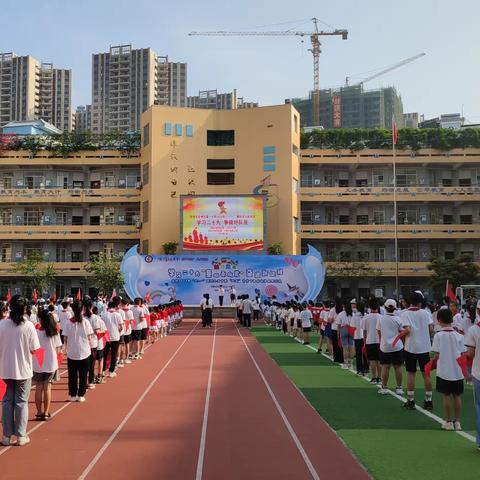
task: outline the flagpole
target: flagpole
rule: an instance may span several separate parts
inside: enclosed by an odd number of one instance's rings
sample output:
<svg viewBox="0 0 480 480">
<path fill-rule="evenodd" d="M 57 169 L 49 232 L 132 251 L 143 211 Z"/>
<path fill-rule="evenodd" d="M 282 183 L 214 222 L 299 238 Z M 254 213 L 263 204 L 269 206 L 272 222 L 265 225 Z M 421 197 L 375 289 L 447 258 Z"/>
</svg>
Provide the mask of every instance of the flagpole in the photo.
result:
<svg viewBox="0 0 480 480">
<path fill-rule="evenodd" d="M 394 117 L 392 117 L 392 141 L 393 163 L 393 171 L 394 187 L 393 196 L 394 218 L 394 244 L 395 266 L 395 282 L 396 294 L 398 300 L 399 298 L 399 270 L 398 247 L 398 229 L 397 206 L 397 191 L 396 168 L 396 138 L 397 132 L 396 123 Z"/>
</svg>

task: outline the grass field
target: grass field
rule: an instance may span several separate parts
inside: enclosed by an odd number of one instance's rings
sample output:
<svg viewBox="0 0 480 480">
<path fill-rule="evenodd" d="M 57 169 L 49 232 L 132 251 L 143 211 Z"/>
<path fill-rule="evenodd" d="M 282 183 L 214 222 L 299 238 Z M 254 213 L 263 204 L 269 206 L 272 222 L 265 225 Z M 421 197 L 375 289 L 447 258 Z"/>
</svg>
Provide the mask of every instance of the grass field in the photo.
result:
<svg viewBox="0 0 480 480">
<path fill-rule="evenodd" d="M 252 332 L 263 347 L 297 386 L 323 418 L 338 434 L 375 479 L 384 480 L 466 479 L 480 479 L 480 453 L 476 451 L 475 443 L 453 432 L 441 431 L 439 423 L 418 411 L 406 411 L 401 408 L 401 402 L 391 395 L 381 396 L 377 394 L 377 388 L 348 370 L 344 370 L 330 360 L 271 327 L 260 326 L 252 328 Z M 467 386 L 463 398 L 462 427 L 474 436 L 475 421 L 472 389 Z M 441 398 L 434 392 L 434 413 L 442 418 Z M 419 405 L 423 403 L 423 389 L 417 388 L 416 400 Z M 318 336 L 314 336 L 312 342 L 315 347 Z M 418 373 L 417 383 L 424 383 Z"/>
</svg>

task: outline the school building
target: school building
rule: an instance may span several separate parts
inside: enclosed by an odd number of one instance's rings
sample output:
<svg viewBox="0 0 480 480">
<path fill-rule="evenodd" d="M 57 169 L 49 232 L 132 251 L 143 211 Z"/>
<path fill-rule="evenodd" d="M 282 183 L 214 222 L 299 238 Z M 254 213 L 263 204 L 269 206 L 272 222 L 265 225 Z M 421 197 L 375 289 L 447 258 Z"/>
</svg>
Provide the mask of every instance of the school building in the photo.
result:
<svg viewBox="0 0 480 480">
<path fill-rule="evenodd" d="M 370 292 L 386 296 L 394 294 L 395 276 L 392 150 L 300 150 L 300 115 L 291 104 L 277 106 L 230 110 L 213 110 L 152 106 L 141 117 L 141 151 L 133 154 L 112 150 L 81 151 L 62 155 L 43 150 L 37 152 L 0 150 L 0 295 L 4 295 L 7 288 L 20 289 L 21 283 L 12 265 L 35 249 L 57 269 L 57 296 L 80 288 L 88 292 L 89 284 L 84 269 L 89 258 L 99 252 L 121 254 L 137 243 L 142 253 L 162 254 L 162 243 L 180 240 L 180 194 L 239 194 L 262 193 L 267 196 L 267 221 L 266 244 L 281 242 L 284 253 L 302 253 L 309 243 L 318 249 L 337 276 L 327 275 L 322 297 L 365 295 Z M 428 291 L 428 261 L 433 256 L 450 257 L 469 252 L 480 263 L 480 149 L 462 149 L 445 152 L 423 148 L 417 152 L 397 150 L 397 205 L 400 288 L 405 291 L 417 286 Z M 368 274 L 357 274 L 359 264 Z"/>
</svg>

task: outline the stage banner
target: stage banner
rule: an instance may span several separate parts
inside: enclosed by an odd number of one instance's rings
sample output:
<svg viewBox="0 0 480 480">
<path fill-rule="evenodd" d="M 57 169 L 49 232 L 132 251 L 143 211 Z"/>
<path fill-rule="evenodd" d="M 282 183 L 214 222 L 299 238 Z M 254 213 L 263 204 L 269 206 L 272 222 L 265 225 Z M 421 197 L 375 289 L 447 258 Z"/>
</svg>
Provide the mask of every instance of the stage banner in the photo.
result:
<svg viewBox="0 0 480 480">
<path fill-rule="evenodd" d="M 261 195 L 244 195 L 234 196 L 230 195 L 218 196 L 203 195 L 193 196 L 181 195 L 180 200 L 181 236 L 180 246 L 183 251 L 200 251 L 204 252 L 217 251 L 262 251 L 264 247 L 265 196 Z"/>
<path fill-rule="evenodd" d="M 150 296 L 153 304 L 167 303 L 176 299 L 181 300 L 186 305 L 199 305 L 204 293 L 209 293 L 216 304 L 220 287 L 224 286 L 225 300 L 224 304 L 228 305 L 229 289 L 234 286 L 237 295 L 249 294 L 251 298 L 257 296 L 262 300 L 275 298 L 280 302 L 295 299 L 299 301 L 315 300 L 322 288 L 325 276 L 325 267 L 320 253 L 310 245 L 307 255 L 302 256 L 280 255 L 192 255 L 142 255 L 138 253 L 137 246 L 133 246 L 124 256 L 121 265 L 121 271 L 124 277 L 124 288 L 130 298 Z"/>
</svg>

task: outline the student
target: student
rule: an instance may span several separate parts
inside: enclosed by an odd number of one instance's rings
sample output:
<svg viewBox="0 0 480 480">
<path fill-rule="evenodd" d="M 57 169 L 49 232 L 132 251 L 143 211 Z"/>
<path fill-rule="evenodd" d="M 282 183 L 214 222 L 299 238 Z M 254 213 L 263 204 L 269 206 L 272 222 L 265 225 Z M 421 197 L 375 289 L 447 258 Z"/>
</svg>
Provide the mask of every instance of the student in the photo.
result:
<svg viewBox="0 0 480 480">
<path fill-rule="evenodd" d="M 268 301 L 265 300 L 264 305 L 263 314 L 265 319 L 265 323 L 269 326 L 273 325 L 272 324 L 272 310 L 270 305 Z"/>
<path fill-rule="evenodd" d="M 320 314 L 321 331 L 321 335 L 320 339 L 319 346 L 317 353 L 321 353 L 324 338 L 326 338 L 327 346 L 327 350 L 330 357 L 333 358 L 333 351 L 332 338 L 331 325 L 328 321 L 328 319 L 330 308 L 333 304 L 325 303 L 325 307 L 323 309 Z"/>
<path fill-rule="evenodd" d="M 415 380 L 417 368 L 417 363 L 424 379 L 425 395 L 423 406 L 426 410 L 433 410 L 432 391 L 432 385 L 430 377 L 424 374 L 424 366 L 430 361 L 431 339 L 433 332 L 433 321 L 429 314 L 421 308 L 424 298 L 419 292 L 413 292 L 410 296 L 408 300 L 409 307 L 401 313 L 402 327 L 408 327 L 408 333 L 405 339 L 405 351 L 404 355 L 407 374 L 407 402 L 402 406 L 406 409 L 411 410 L 415 410 Z"/>
<path fill-rule="evenodd" d="M 235 306 L 236 294 L 236 290 L 232 285 L 230 288 L 230 296 L 231 306 Z"/>
<path fill-rule="evenodd" d="M 379 307 L 378 300 L 374 297 L 369 300 L 368 305 L 370 312 L 362 318 L 361 329 L 363 331 L 366 353 L 371 372 L 371 378 L 370 382 L 381 386 L 381 379 L 379 359 L 380 357 L 380 341 L 377 329 L 377 324 L 381 316 L 379 312 Z"/>
<path fill-rule="evenodd" d="M 95 367 L 97 356 L 97 352 L 98 344 L 99 340 L 97 336 L 101 329 L 100 318 L 92 312 L 93 306 L 92 301 L 89 299 L 84 301 L 84 316 L 89 322 L 92 328 L 94 335 L 90 339 L 91 354 L 89 367 L 88 382 L 88 389 L 95 389 Z"/>
<path fill-rule="evenodd" d="M 289 303 L 286 318 L 288 332 L 290 337 L 293 337 L 293 334 L 295 326 L 294 324 L 295 322 L 295 314 L 294 305 L 291 303 Z"/>
<path fill-rule="evenodd" d="M 248 294 L 247 294 L 243 296 L 242 310 L 243 326 L 249 328 L 251 327 L 251 319 L 253 308 L 253 306 Z"/>
<path fill-rule="evenodd" d="M 40 367 L 36 358 L 33 358 L 33 382 L 35 385 L 35 402 L 37 410 L 35 417 L 37 420 L 44 421 L 48 420 L 51 416 L 50 412 L 51 396 L 51 386 L 54 380 L 55 374 L 59 367 L 57 355 L 61 348 L 62 344 L 55 319 L 52 313 L 47 310 L 41 310 L 38 315 L 40 323 L 40 327 L 37 332 L 40 348 L 44 348 L 44 358 L 43 363 Z"/>
<path fill-rule="evenodd" d="M 26 431 L 28 419 L 28 402 L 31 386 L 31 380 L 33 373 L 31 353 L 40 348 L 40 346 L 34 325 L 25 319 L 26 299 L 18 295 L 11 297 L 9 318 L 0 321 L 0 377 L 6 384 L 6 390 L 2 402 L 2 415 L 3 437 L 1 442 L 3 446 L 16 445 L 21 446 L 26 445 L 30 441 Z M 16 440 L 11 439 L 15 436 Z"/>
<path fill-rule="evenodd" d="M 109 352 L 111 355 L 109 369 L 109 377 L 114 379 L 117 375 L 116 372 L 119 343 L 124 324 L 121 316 L 115 307 L 115 303 L 111 301 L 108 304 L 108 308 L 104 317 L 104 321 L 107 328 L 109 338 L 105 345 L 103 370 L 104 374 L 107 370 L 107 363 Z"/>
<path fill-rule="evenodd" d="M 259 321 L 260 317 L 260 305 L 259 298 L 257 297 L 252 301 L 253 315 L 253 321 Z"/>
<path fill-rule="evenodd" d="M 367 358 L 365 357 L 363 349 L 364 345 L 364 334 L 362 328 L 362 323 L 365 311 L 365 306 L 362 302 L 358 302 L 356 306 L 355 310 L 353 310 L 353 316 L 351 322 L 351 327 L 355 329 L 354 336 L 355 357 L 356 361 L 356 368 L 357 374 L 363 376 L 367 374 L 369 368 Z"/>
<path fill-rule="evenodd" d="M 471 375 L 472 379 L 474 399 L 476 416 L 476 428 L 477 432 L 476 441 L 478 451 L 480 452 L 480 325 L 476 322 L 468 331 L 465 337 L 465 345 L 467 348 L 467 357 L 473 360 Z M 477 306 L 477 308 L 480 304 L 480 300 Z"/>
<path fill-rule="evenodd" d="M 382 385 L 378 393 L 384 395 L 388 394 L 388 385 L 390 366 L 393 365 L 395 373 L 396 386 L 395 393 L 399 395 L 403 395 L 402 382 L 403 348 L 403 343 L 400 338 L 394 346 L 393 343 L 399 334 L 408 332 L 408 327 L 402 327 L 402 320 L 396 314 L 397 306 L 396 301 L 392 299 L 387 299 L 384 305 L 386 313 L 378 318 L 376 329 L 380 340 L 380 360 Z"/>
<path fill-rule="evenodd" d="M 300 305 L 298 309 L 299 311 L 299 317 L 301 322 L 303 334 L 303 345 L 310 345 L 310 334 L 312 327 L 312 321 L 313 317 L 311 312 L 306 305 Z"/>
<path fill-rule="evenodd" d="M 60 333 L 62 341 L 63 343 L 63 331 L 65 330 L 67 323 L 70 319 L 72 316 L 72 312 L 70 307 L 68 306 L 70 305 L 68 301 L 63 301 L 61 305 L 61 309 L 58 314 L 60 325 L 60 329 L 61 327 Z"/>
<path fill-rule="evenodd" d="M 433 338 L 432 350 L 434 353 L 433 359 L 437 361 L 436 391 L 443 395 L 443 405 L 445 416 L 445 420 L 442 425 L 442 429 L 447 430 L 461 430 L 460 417 L 461 419 L 461 396 L 464 390 L 464 377 L 461 369 L 456 360 L 465 352 L 463 336 L 454 330 L 452 326 L 453 322 L 453 316 L 451 310 L 447 309 L 442 309 L 437 313 L 437 318 L 442 328 Z M 454 407 L 454 415 L 452 416 L 451 402 Z"/>
<path fill-rule="evenodd" d="M 93 336 L 93 330 L 89 322 L 83 316 L 83 303 L 79 300 L 75 300 L 72 305 L 73 316 L 67 324 L 63 333 L 64 337 L 67 356 L 68 380 L 68 390 L 69 394 L 68 401 L 73 402 L 85 402 L 85 395 L 87 387 L 88 373 L 91 353 L 90 340 Z"/>
<path fill-rule="evenodd" d="M 339 313 L 337 320 L 342 345 L 343 349 L 344 361 L 342 368 L 348 369 L 351 367 L 354 355 L 354 337 L 351 328 L 351 324 L 353 315 L 353 311 L 352 307 L 357 305 L 351 302 L 345 302 L 343 306 L 343 311 Z"/>
<path fill-rule="evenodd" d="M 144 309 L 142 307 L 142 298 L 138 297 L 134 299 L 134 305 L 132 308 L 132 312 L 134 319 L 134 325 L 132 333 L 132 359 L 141 359 L 145 341 L 147 337 L 146 336 L 147 322 L 146 322 Z M 145 335 L 142 333 L 145 332 Z"/>
<path fill-rule="evenodd" d="M 123 356 L 122 360 L 124 364 L 131 364 L 130 355 L 130 345 L 132 338 L 132 331 L 133 323 L 134 319 L 133 314 L 126 299 L 121 299 L 121 308 L 124 313 L 125 317 L 124 349 Z"/>
<path fill-rule="evenodd" d="M 222 307 L 223 305 L 225 290 L 223 286 L 220 286 L 219 289 L 219 306 Z"/>
<path fill-rule="evenodd" d="M 475 304 L 469 304 L 466 306 L 466 310 L 461 320 L 461 322 L 457 323 L 456 328 L 454 327 L 457 331 L 463 335 L 467 334 L 469 329 L 475 324 L 476 318 L 476 308 Z"/>
<path fill-rule="evenodd" d="M 98 310 L 96 306 L 93 306 L 92 313 L 97 319 L 96 326 L 98 330 L 96 333 L 97 341 L 97 346 L 95 354 L 94 365 L 94 384 L 106 383 L 105 377 L 103 373 L 103 367 L 104 349 L 106 344 L 105 335 L 107 332 L 107 328 L 102 318 L 98 314 Z"/>
<path fill-rule="evenodd" d="M 335 304 L 330 310 L 329 314 L 328 321 L 331 325 L 331 332 L 332 336 L 331 338 L 333 350 L 333 359 L 335 363 L 343 364 L 344 361 L 343 350 L 339 341 L 340 338 L 338 329 L 339 329 L 338 315 L 343 311 L 343 306 L 340 298 L 336 297 Z"/>
<path fill-rule="evenodd" d="M 200 305 L 202 314 L 202 325 L 204 329 L 206 327 L 211 328 L 212 324 L 213 302 L 210 298 L 208 293 L 207 293 L 202 296 L 204 297 L 202 300 Z"/>
</svg>

